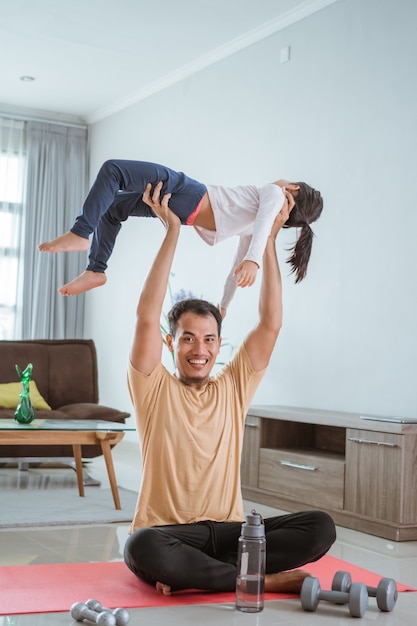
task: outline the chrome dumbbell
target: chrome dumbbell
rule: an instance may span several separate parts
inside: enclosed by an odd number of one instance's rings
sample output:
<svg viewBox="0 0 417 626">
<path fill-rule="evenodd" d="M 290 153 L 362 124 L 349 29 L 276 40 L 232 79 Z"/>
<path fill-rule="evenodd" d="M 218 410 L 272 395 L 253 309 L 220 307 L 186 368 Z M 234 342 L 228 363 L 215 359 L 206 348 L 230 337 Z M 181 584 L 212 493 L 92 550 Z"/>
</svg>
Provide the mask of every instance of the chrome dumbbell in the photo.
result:
<svg viewBox="0 0 417 626">
<path fill-rule="evenodd" d="M 321 590 L 319 579 L 312 577 L 308 577 L 304 579 L 300 595 L 302 608 L 306 611 L 310 611 L 314 612 L 317 608 L 320 601 L 323 600 L 336 604 L 348 604 L 350 613 L 352 617 L 362 617 L 367 609 L 368 603 L 368 594 L 365 585 L 361 583 L 352 583 L 349 592 Z"/>
<path fill-rule="evenodd" d="M 77 621 L 81 621 L 86 620 L 97 624 L 100 626 L 116 626 L 116 618 L 112 614 L 105 611 L 98 613 L 88 608 L 85 603 L 77 602 L 72 605 L 70 611 L 71 617 Z"/>
<path fill-rule="evenodd" d="M 389 612 L 394 609 L 398 596 L 397 586 L 395 580 L 391 578 L 382 578 L 376 587 L 365 586 L 369 597 L 375 597 L 378 608 L 382 611 Z M 352 584 L 351 576 L 349 572 L 337 571 L 333 579 L 332 586 L 332 590 L 348 592 Z"/>
<path fill-rule="evenodd" d="M 90 609 L 98 613 L 104 612 L 108 612 L 109 614 L 113 615 L 116 621 L 116 626 L 127 626 L 130 620 L 130 616 L 128 611 L 123 608 L 117 608 L 113 610 L 109 608 L 103 607 L 100 602 L 94 599 L 88 599 L 85 604 Z"/>
</svg>

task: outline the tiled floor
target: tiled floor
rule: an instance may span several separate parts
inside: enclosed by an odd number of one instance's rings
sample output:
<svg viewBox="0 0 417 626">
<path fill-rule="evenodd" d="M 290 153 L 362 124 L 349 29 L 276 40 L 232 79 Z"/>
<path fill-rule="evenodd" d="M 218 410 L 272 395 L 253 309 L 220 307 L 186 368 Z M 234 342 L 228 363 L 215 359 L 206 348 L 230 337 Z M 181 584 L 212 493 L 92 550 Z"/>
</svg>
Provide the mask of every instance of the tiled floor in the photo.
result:
<svg viewBox="0 0 417 626">
<path fill-rule="evenodd" d="M 53 563 L 122 560 L 123 545 L 127 537 L 128 524 L 118 525 L 53 527 L 33 529 L 0 530 L 0 565 L 35 563 Z M 130 625 L 175 626 L 196 625 L 237 626 L 315 626 L 327 624 L 334 626 L 344 626 L 353 623 L 346 606 L 338 606 L 322 602 L 315 613 L 306 613 L 301 609 L 299 598 L 267 602 L 264 611 L 258 614 L 243 614 L 235 610 L 233 604 L 207 605 L 198 605 L 168 608 L 130 609 Z M 330 551 L 331 555 L 417 588 L 417 542 L 394 542 L 338 527 L 338 539 Z M 415 626 L 417 619 L 417 593 L 402 593 L 392 613 L 383 613 L 378 610 L 374 600 L 370 599 L 369 606 L 360 623 L 365 625 L 392 626 Z M 138 453 L 135 444 L 122 442 L 114 449 L 113 454 L 118 484 L 128 489 L 137 490 L 140 476 Z M 71 626 L 75 623 L 67 612 L 29 615 L 0 616 L 0 626 Z M 33 469 L 29 471 L 31 488 L 36 488 L 37 475 L 41 486 L 45 488 L 44 471 L 53 472 L 56 479 L 48 483 L 52 491 L 54 485 L 76 488 L 75 474 L 70 470 L 51 469 L 47 470 Z M 0 489 L 15 487 L 26 480 L 16 469 L 1 468 L 0 473 Z M 107 487 L 108 481 L 103 459 L 95 459 L 88 471 L 93 477 L 102 481 L 102 486 Z M 270 508 L 256 505 L 265 516 L 280 512 Z"/>
</svg>

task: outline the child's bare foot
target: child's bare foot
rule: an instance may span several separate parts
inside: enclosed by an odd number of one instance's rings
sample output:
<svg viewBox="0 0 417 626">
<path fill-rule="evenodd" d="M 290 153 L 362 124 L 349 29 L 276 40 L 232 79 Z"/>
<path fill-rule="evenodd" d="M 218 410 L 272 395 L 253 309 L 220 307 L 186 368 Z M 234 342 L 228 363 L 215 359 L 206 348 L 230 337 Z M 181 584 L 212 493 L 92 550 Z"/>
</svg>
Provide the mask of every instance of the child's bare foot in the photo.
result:
<svg viewBox="0 0 417 626">
<path fill-rule="evenodd" d="M 297 570 L 285 571 L 272 574 L 267 574 L 265 577 L 265 591 L 267 592 L 280 593 L 278 592 L 287 593 L 300 593 L 303 582 L 305 578 L 311 575 L 306 571 L 298 569 Z"/>
<path fill-rule="evenodd" d="M 60 294 L 64 296 L 77 295 L 92 289 L 103 285 L 106 283 L 107 279 L 105 274 L 100 272 L 94 272 L 90 270 L 86 270 L 72 281 L 64 285 L 58 290 Z"/>
<path fill-rule="evenodd" d="M 88 250 L 89 246 L 89 239 L 84 238 L 75 234 L 69 231 L 51 241 L 42 243 L 37 246 L 40 251 L 53 252 L 65 252 L 74 251 L 79 252 Z"/>
<path fill-rule="evenodd" d="M 161 592 L 164 595 L 171 595 L 171 587 L 162 583 L 158 582 L 156 584 L 156 590 Z"/>
</svg>

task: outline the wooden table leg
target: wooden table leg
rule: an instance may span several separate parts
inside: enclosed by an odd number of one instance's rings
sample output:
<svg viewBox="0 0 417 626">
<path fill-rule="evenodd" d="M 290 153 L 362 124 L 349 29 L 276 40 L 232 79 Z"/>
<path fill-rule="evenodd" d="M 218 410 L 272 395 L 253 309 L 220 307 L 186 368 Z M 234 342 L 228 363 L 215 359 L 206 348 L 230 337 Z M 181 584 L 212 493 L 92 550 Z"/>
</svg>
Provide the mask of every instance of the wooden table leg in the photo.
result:
<svg viewBox="0 0 417 626">
<path fill-rule="evenodd" d="M 105 436 L 109 434 L 105 433 L 97 432 L 97 437 L 100 441 L 100 443 L 105 461 L 110 484 L 116 510 L 121 510 L 121 505 L 119 495 L 114 468 L 111 452 L 110 442 Z"/>
<path fill-rule="evenodd" d="M 82 498 L 86 494 L 84 493 L 83 472 L 82 463 L 81 444 L 73 444 L 73 453 L 75 461 L 77 479 L 78 485 L 79 494 Z"/>
</svg>

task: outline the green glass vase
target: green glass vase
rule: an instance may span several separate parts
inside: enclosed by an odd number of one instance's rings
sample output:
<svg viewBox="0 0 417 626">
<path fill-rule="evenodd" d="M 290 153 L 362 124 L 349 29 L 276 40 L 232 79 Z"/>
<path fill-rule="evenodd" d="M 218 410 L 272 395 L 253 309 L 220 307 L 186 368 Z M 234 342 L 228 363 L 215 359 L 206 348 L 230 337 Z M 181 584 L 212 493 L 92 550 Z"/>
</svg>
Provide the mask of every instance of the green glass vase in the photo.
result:
<svg viewBox="0 0 417 626">
<path fill-rule="evenodd" d="M 35 417 L 35 410 L 31 402 L 30 395 L 30 389 L 29 385 L 31 378 L 33 366 L 30 362 L 23 372 L 17 364 L 15 367 L 22 384 L 22 392 L 19 394 L 20 400 L 15 412 L 14 417 L 17 422 L 23 424 L 29 424 Z"/>
</svg>

